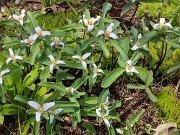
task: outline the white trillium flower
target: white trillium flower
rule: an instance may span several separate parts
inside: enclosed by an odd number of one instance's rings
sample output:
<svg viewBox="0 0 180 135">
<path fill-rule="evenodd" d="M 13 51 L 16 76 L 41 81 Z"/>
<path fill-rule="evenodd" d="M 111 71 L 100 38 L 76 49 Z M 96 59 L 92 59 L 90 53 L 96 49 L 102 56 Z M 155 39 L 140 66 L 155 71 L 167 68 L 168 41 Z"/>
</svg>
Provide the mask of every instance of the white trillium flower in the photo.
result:
<svg viewBox="0 0 180 135">
<path fill-rule="evenodd" d="M 86 71 L 87 67 L 87 64 L 85 60 L 91 55 L 91 53 L 87 53 L 82 56 L 77 55 L 73 56 L 72 57 L 76 59 L 79 59 L 82 64 L 83 67 Z"/>
<path fill-rule="evenodd" d="M 35 34 L 30 36 L 26 39 L 25 40 L 21 40 L 21 43 L 26 43 L 28 46 L 33 44 L 37 38 L 38 37 L 37 34 Z"/>
<path fill-rule="evenodd" d="M 94 64 L 92 64 L 94 68 L 93 71 L 93 78 L 97 78 L 95 77 L 99 74 L 97 73 L 104 73 L 102 69 L 100 69 Z"/>
<path fill-rule="evenodd" d="M 48 109 L 55 105 L 55 102 L 52 102 L 46 103 L 42 105 L 41 105 L 38 103 L 34 101 L 28 101 L 28 104 L 32 107 L 37 110 L 36 115 L 36 121 L 39 122 L 40 120 L 40 118 L 43 112 L 47 111 Z"/>
<path fill-rule="evenodd" d="M 109 103 L 109 98 L 108 95 L 104 102 L 102 102 L 103 109 L 108 110 L 110 102 Z"/>
<path fill-rule="evenodd" d="M 105 32 L 104 30 L 99 30 L 99 33 L 98 31 L 97 36 L 105 34 L 104 35 L 106 40 L 107 39 L 110 37 L 114 39 L 118 39 L 117 35 L 111 31 L 113 31 L 113 29 L 114 23 L 112 23 L 106 28 Z"/>
<path fill-rule="evenodd" d="M 166 23 L 165 18 L 160 18 L 160 22 L 156 24 L 153 25 L 154 30 L 155 29 L 160 30 L 165 27 L 166 28 L 172 28 L 172 25 L 170 23 Z"/>
<path fill-rule="evenodd" d="M 99 20 L 100 18 L 100 16 L 97 16 L 95 19 L 94 17 L 89 19 L 87 19 L 86 20 L 85 15 L 83 15 L 83 20 L 80 20 L 80 23 L 83 21 L 85 25 L 86 26 L 87 26 L 88 31 L 91 31 L 94 27 L 95 22 Z"/>
<path fill-rule="evenodd" d="M 48 31 L 42 31 L 42 29 L 38 26 L 36 27 L 35 28 L 36 34 L 38 37 L 42 37 L 47 36 L 52 34 Z"/>
<path fill-rule="evenodd" d="M 10 47 L 9 50 L 10 55 L 8 59 L 7 58 L 6 62 L 8 65 L 10 61 L 20 60 L 24 59 L 20 56 L 16 55 L 15 56 L 13 51 Z"/>
<path fill-rule="evenodd" d="M 139 41 L 142 37 L 141 33 L 139 34 L 138 35 L 138 39 L 134 46 L 130 49 L 132 50 L 136 50 L 140 48 L 144 48 L 142 49 L 147 50 L 148 50 L 146 45 L 143 45 L 143 47 L 141 47 L 140 43 L 139 42 Z"/>
<path fill-rule="evenodd" d="M 51 125 L 54 119 L 55 115 L 63 111 L 63 110 L 64 109 L 60 108 L 55 110 L 50 110 L 48 111 L 50 115 L 50 123 Z"/>
<path fill-rule="evenodd" d="M 64 48 L 64 43 L 60 41 L 60 39 L 56 37 L 55 37 L 51 44 L 49 45 L 52 47 L 55 45 L 59 46 L 57 45 L 62 45 Z"/>
<path fill-rule="evenodd" d="M 96 109 L 96 113 L 98 117 L 103 118 L 101 119 L 105 122 L 106 126 L 110 127 L 110 123 L 108 119 L 107 118 L 109 114 L 109 110 L 106 110 L 106 113 L 102 114 L 101 111 L 101 107 L 100 107 Z"/>
<path fill-rule="evenodd" d="M 65 64 L 65 62 L 61 60 L 55 60 L 55 58 L 51 55 L 48 56 L 51 61 L 50 68 L 50 72 L 53 73 L 54 66 L 58 64 Z"/>
<path fill-rule="evenodd" d="M 129 73 L 134 73 L 132 72 L 136 73 L 139 73 L 135 68 L 133 65 L 133 62 L 130 60 L 127 61 L 126 72 Z"/>
<path fill-rule="evenodd" d="M 70 92 L 72 94 L 74 94 L 76 91 L 77 90 L 72 87 L 67 87 L 66 90 Z"/>
<path fill-rule="evenodd" d="M 4 83 L 3 82 L 3 81 L 2 78 L 3 80 L 3 75 L 11 71 L 8 69 L 6 69 L 0 72 L 0 84 Z"/>
<path fill-rule="evenodd" d="M 23 10 L 25 9 L 21 10 L 21 14 L 19 16 L 15 14 L 13 14 L 13 18 L 18 21 L 22 26 L 23 24 L 23 19 L 25 15 L 25 10 Z"/>
</svg>

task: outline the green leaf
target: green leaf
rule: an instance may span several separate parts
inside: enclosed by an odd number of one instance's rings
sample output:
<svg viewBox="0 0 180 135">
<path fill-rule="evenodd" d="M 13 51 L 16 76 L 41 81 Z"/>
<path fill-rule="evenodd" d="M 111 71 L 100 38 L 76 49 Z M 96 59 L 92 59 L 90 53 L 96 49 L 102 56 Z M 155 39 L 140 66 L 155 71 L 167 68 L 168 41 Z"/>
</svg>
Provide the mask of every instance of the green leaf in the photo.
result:
<svg viewBox="0 0 180 135">
<path fill-rule="evenodd" d="M 131 126 L 132 128 L 134 125 L 140 118 L 145 111 L 145 109 L 141 109 L 141 110 L 131 117 L 128 121 L 128 122 Z"/>
<path fill-rule="evenodd" d="M 81 106 L 85 106 L 94 105 L 98 104 L 99 100 L 99 98 L 97 97 L 90 97 L 79 101 L 79 103 Z"/>
<path fill-rule="evenodd" d="M 167 70 L 167 72 L 168 74 L 178 69 L 180 69 L 180 62 L 179 62 L 175 64 Z"/>
<path fill-rule="evenodd" d="M 27 14 L 28 20 L 30 21 L 34 28 L 38 26 L 38 22 L 37 21 L 33 15 L 33 13 L 28 11 Z"/>
<path fill-rule="evenodd" d="M 27 103 L 29 100 L 26 96 L 18 95 L 16 95 L 14 99 L 14 100 L 27 104 Z"/>
<path fill-rule="evenodd" d="M 113 71 L 106 75 L 106 76 L 103 80 L 101 84 L 101 87 L 106 88 L 110 86 L 121 74 L 126 70 L 124 69 L 119 68 L 114 70 Z"/>
<path fill-rule="evenodd" d="M 76 81 L 70 86 L 73 88 L 77 90 L 79 88 L 86 82 L 89 77 L 90 76 L 86 76 L 82 77 L 78 79 L 76 79 Z"/>
<path fill-rule="evenodd" d="M 168 44 L 175 48 L 180 49 L 180 42 L 176 41 L 170 41 L 172 40 L 168 41 Z"/>
<path fill-rule="evenodd" d="M 131 3 L 133 2 L 130 2 L 126 4 L 123 8 L 121 12 L 121 16 L 122 16 L 132 8 L 136 3 L 137 2 Z"/>
<path fill-rule="evenodd" d="M 138 66 L 135 67 L 136 69 L 139 73 L 135 75 L 138 75 L 139 76 L 141 80 L 145 82 L 146 81 L 146 77 L 148 73 L 148 70 L 142 67 Z"/>
<path fill-rule="evenodd" d="M 64 85 L 60 84 L 61 83 L 47 82 L 41 82 L 37 85 L 41 86 L 52 89 L 60 91 L 64 93 L 66 93 L 67 92 Z"/>
<path fill-rule="evenodd" d="M 82 25 L 84 24 L 69 24 L 71 25 L 66 25 L 65 28 L 64 26 L 62 30 L 66 31 L 79 30 L 86 28 Z"/>
<path fill-rule="evenodd" d="M 91 133 L 94 134 L 96 134 L 96 130 L 95 129 L 90 123 L 84 122 L 83 122 L 82 126 Z"/>
<path fill-rule="evenodd" d="M 112 104 L 114 105 L 110 106 L 109 110 L 111 111 L 115 109 L 120 107 L 121 105 L 121 101 L 114 101 L 116 102 Z"/>
<path fill-rule="evenodd" d="M 109 134 L 110 135 L 116 135 L 115 131 L 112 125 L 111 125 L 109 129 L 108 128 Z"/>
<path fill-rule="evenodd" d="M 92 43 L 97 41 L 97 37 L 92 37 L 88 39 L 81 43 L 80 50 L 82 51 L 86 50 L 86 48 L 92 44 Z"/>
<path fill-rule="evenodd" d="M 148 96 L 152 102 L 156 102 L 157 101 L 157 97 L 153 94 L 149 88 L 146 88 L 145 90 Z"/>
<path fill-rule="evenodd" d="M 138 49 L 132 56 L 130 59 L 131 59 L 134 64 L 142 55 L 140 51 L 139 53 Z"/>
<path fill-rule="evenodd" d="M 153 72 L 152 71 L 148 71 L 147 76 L 146 74 L 145 82 L 147 88 L 153 81 Z"/>
<path fill-rule="evenodd" d="M 17 114 L 18 110 L 18 108 L 22 108 L 23 110 L 23 108 L 17 105 L 13 104 L 5 104 L 5 106 L 4 104 L 0 110 L 0 114 L 5 115 L 13 115 Z"/>
<path fill-rule="evenodd" d="M 145 89 L 147 87 L 145 85 L 139 84 L 127 84 L 127 88 L 130 89 Z"/>
<path fill-rule="evenodd" d="M 78 105 L 76 102 L 62 101 L 57 101 L 56 104 L 51 108 L 68 108 L 75 107 L 79 107 L 79 103 Z"/>
<path fill-rule="evenodd" d="M 144 45 L 145 44 L 153 38 L 157 36 L 157 32 L 155 31 L 151 31 L 153 32 L 150 32 L 143 36 L 139 41 L 141 45 Z"/>
<path fill-rule="evenodd" d="M 98 40 L 98 43 L 101 48 L 103 51 L 105 56 L 108 57 L 109 57 L 110 53 L 108 48 L 103 38 L 101 36 Z"/>
<path fill-rule="evenodd" d="M 38 78 L 39 74 L 39 66 L 38 65 L 34 68 L 36 69 L 34 69 L 28 74 L 26 76 L 23 81 L 23 86 L 26 87 L 32 85 L 34 81 Z"/>
<path fill-rule="evenodd" d="M 116 48 L 115 49 L 119 52 L 121 57 L 122 57 L 123 61 L 125 61 L 129 60 L 128 56 L 126 52 L 122 47 L 122 46 L 128 45 L 126 44 L 121 44 L 114 40 L 109 40 L 112 46 Z M 126 42 L 122 42 L 120 43 L 124 43 Z"/>
<path fill-rule="evenodd" d="M 104 18 L 109 10 L 112 8 L 112 4 L 111 4 L 107 2 L 106 1 L 103 5 L 103 10 L 102 8 L 103 12 L 102 11 L 103 15 L 102 14 L 103 18 Z"/>
<path fill-rule="evenodd" d="M 33 64 L 34 66 L 35 60 L 40 51 L 39 44 L 40 43 L 34 43 L 31 49 L 31 53 L 29 57 L 29 62 L 32 66 Z"/>
</svg>

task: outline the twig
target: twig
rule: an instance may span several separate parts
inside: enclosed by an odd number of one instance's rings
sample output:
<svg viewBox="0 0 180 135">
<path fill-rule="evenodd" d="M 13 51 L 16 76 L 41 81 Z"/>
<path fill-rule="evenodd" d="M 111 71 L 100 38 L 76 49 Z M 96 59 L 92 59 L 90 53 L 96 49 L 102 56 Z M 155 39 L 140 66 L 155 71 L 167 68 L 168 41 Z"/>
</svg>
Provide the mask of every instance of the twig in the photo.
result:
<svg viewBox="0 0 180 135">
<path fill-rule="evenodd" d="M 180 78 L 176 86 L 176 92 L 178 92 L 180 87 Z"/>
</svg>

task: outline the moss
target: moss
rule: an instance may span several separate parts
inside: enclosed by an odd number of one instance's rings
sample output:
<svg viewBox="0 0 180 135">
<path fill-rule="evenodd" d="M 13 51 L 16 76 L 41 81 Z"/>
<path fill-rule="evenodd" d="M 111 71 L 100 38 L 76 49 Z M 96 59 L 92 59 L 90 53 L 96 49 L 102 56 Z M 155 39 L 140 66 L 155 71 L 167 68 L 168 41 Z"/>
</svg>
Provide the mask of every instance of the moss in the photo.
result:
<svg viewBox="0 0 180 135">
<path fill-rule="evenodd" d="M 180 101 L 177 96 L 177 93 L 176 93 L 174 88 L 169 86 L 168 87 L 164 87 L 158 95 L 158 99 L 156 103 L 157 107 L 160 109 L 162 116 L 164 116 L 168 121 L 177 123 L 177 124 L 180 128 Z"/>
<path fill-rule="evenodd" d="M 160 3 L 144 3 L 140 5 L 136 14 L 138 17 L 142 17 L 147 16 L 151 18 L 158 18 L 162 17 L 167 18 L 173 18 L 175 15 L 176 14 L 174 10 L 175 8 L 175 6 L 171 4 L 172 5 L 164 6 Z M 150 11 L 152 12 L 149 12 Z"/>
<path fill-rule="evenodd" d="M 180 49 L 176 49 L 172 54 L 168 55 L 167 54 L 162 64 L 159 69 L 159 72 L 164 73 L 172 66 L 178 62 L 179 60 L 180 62 Z M 162 43 L 160 42 L 154 43 L 150 42 L 149 44 L 149 48 L 148 48 L 150 52 L 150 53 L 152 56 L 152 60 L 151 67 L 155 67 L 156 62 L 159 60 L 159 58 L 158 60 L 160 53 L 161 55 L 161 49 Z M 170 48 L 170 45 L 168 45 L 168 48 Z"/>
<path fill-rule="evenodd" d="M 62 29 L 62 27 L 66 25 L 70 21 L 74 22 L 78 22 L 78 16 L 73 13 L 75 12 L 70 11 L 65 13 L 54 14 L 52 13 L 40 16 L 36 19 L 38 20 L 40 26 L 46 26 L 44 27 L 48 30 L 61 29 Z"/>
</svg>

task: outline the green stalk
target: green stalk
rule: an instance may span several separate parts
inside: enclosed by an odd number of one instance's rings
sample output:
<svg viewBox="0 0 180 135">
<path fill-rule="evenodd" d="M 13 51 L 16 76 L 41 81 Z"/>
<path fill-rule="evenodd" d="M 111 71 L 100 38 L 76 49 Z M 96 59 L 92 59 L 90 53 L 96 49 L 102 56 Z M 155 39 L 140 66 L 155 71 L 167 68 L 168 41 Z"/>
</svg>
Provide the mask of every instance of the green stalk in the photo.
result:
<svg viewBox="0 0 180 135">
<path fill-rule="evenodd" d="M 35 119 L 34 124 L 33 131 L 33 135 L 40 135 L 40 120 L 38 123 Z"/>
<path fill-rule="evenodd" d="M 18 122 L 19 130 L 19 134 L 21 135 L 21 129 L 20 118 L 19 111 L 19 107 L 18 110 Z"/>
</svg>

